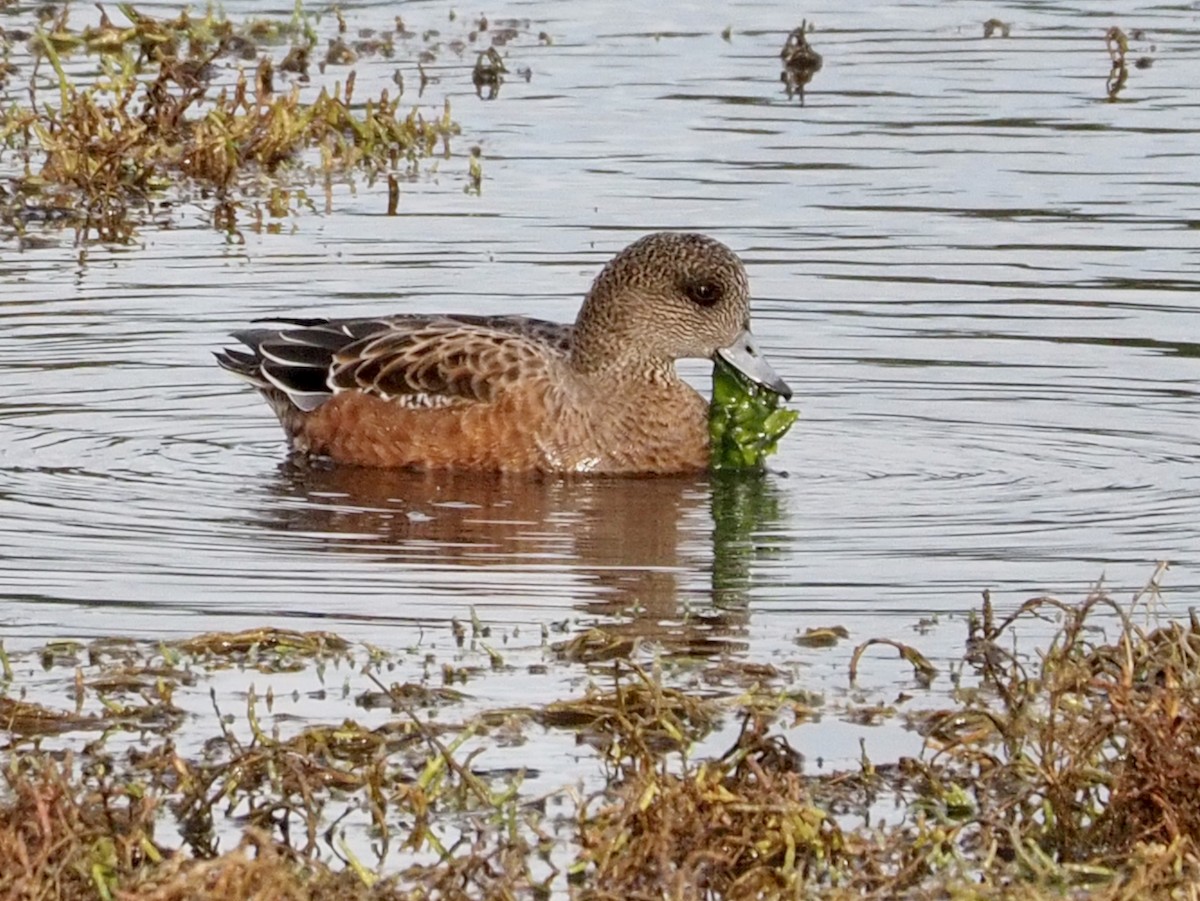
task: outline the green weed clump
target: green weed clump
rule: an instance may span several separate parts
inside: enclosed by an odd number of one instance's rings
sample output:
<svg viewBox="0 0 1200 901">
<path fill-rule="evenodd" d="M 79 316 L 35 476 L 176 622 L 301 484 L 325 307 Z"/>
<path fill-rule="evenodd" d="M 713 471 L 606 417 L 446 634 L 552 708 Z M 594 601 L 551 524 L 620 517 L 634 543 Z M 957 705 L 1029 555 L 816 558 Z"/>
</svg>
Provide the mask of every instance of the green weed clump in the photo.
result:
<svg viewBox="0 0 1200 901">
<path fill-rule="evenodd" d="M 781 406 L 782 396 L 751 381 L 718 357 L 714 362 L 712 400 L 710 405 L 709 424 L 712 469 L 718 471 L 763 470 L 766 458 L 777 450 L 778 444 L 798 418 L 798 413 Z"/>
</svg>

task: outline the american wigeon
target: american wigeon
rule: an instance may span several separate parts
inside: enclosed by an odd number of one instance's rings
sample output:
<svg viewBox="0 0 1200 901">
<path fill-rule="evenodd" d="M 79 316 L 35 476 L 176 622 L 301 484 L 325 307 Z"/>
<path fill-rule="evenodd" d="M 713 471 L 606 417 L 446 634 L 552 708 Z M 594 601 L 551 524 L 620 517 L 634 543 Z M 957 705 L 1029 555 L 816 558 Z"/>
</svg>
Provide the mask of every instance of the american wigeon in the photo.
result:
<svg viewBox="0 0 1200 901">
<path fill-rule="evenodd" d="M 701 470 L 709 466 L 708 410 L 705 399 L 676 374 L 676 359 L 720 357 L 759 383 L 788 398 L 792 392 L 759 353 L 751 337 L 748 280 L 742 263 L 728 247 L 701 234 L 657 233 L 641 238 L 614 257 L 595 279 L 573 326 L 516 316 L 400 315 L 375 319 L 279 319 L 285 327 L 248 329 L 232 335 L 251 350 L 226 349 L 216 354 L 219 365 L 256 386 L 275 411 L 296 454 L 326 457 L 341 463 L 381 467 L 459 468 L 476 470 L 656 474 Z"/>
</svg>

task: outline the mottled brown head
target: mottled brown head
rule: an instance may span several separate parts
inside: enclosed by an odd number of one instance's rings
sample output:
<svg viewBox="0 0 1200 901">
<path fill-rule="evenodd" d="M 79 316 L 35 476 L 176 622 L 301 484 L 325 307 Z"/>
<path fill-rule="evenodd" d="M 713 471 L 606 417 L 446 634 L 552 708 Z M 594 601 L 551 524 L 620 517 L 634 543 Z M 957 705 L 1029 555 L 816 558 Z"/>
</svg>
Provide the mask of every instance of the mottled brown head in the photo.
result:
<svg viewBox="0 0 1200 901">
<path fill-rule="evenodd" d="M 581 371 L 593 372 L 611 368 L 659 367 L 680 358 L 708 358 L 733 343 L 748 326 L 750 313 L 748 280 L 742 263 L 728 247 L 709 237 L 692 233 L 654 233 L 634 242 L 606 265 L 594 282 L 577 317 L 571 357 L 572 365 Z"/>
</svg>

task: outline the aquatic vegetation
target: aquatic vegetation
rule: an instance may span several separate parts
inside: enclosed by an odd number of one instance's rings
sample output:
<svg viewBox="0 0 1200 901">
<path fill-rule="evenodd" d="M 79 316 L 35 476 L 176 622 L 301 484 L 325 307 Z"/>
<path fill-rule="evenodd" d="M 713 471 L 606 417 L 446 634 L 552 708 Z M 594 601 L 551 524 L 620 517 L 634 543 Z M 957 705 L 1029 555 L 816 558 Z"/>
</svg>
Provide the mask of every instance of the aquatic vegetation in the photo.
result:
<svg viewBox="0 0 1200 901">
<path fill-rule="evenodd" d="M 450 154 L 450 139 L 460 131 L 446 103 L 439 114 L 401 103 L 402 89 L 363 99 L 355 97 L 355 71 L 310 87 L 312 62 L 318 38 L 313 22 L 299 10 L 291 20 L 250 19 L 237 24 L 210 10 L 201 18 L 186 11 L 171 19 L 153 18 L 126 4 L 117 5 L 128 25 L 116 26 L 102 8 L 99 25 L 71 28 L 67 6 L 27 34 L 26 48 L 33 61 L 24 92 L 15 90 L 13 54 L 5 62 L 9 101 L 0 115 L 0 172 L 10 174 L 8 191 L 0 193 L 0 221 L 19 235 L 33 222 L 54 221 L 75 226 L 82 240 L 127 241 L 147 222 L 169 222 L 180 203 L 202 206 L 213 226 L 234 233 L 240 216 L 281 218 L 309 204 L 307 188 L 357 170 L 373 177 L 400 172 L 411 177 L 427 157 Z M 349 44 L 339 31 L 320 63 L 321 76 L 370 53 L 390 57 L 396 52 L 394 34 L 370 31 Z M 70 59 L 82 53 L 94 57 L 100 74 L 71 75 Z M 48 67 L 55 79 L 48 85 L 43 73 Z"/>
<path fill-rule="evenodd" d="M 939 897 L 1185 897 L 1200 878 L 1200 773 L 1194 764 L 1200 724 L 1200 620 L 1153 615 L 1158 574 L 1145 591 L 1123 605 L 1099 590 L 1076 604 L 1039 596 L 1000 618 L 987 597 L 971 618 L 955 686 L 900 719 L 898 706 L 818 697 L 793 686 L 785 670 L 723 656 L 702 675 L 597 627 L 545 648 L 545 667 L 585 667 L 591 679 L 580 695 L 524 708 L 488 709 L 454 720 L 489 667 L 459 667 L 469 687 L 462 692 L 428 684 L 385 685 L 380 676 L 402 661 L 375 648 L 353 646 L 327 633 L 254 630 L 155 645 L 119 639 L 4 656 L 0 720 L 6 740 L 0 773 L 0 896 L 7 898 L 283 898 L 536 897 L 558 894 L 590 899 L 660 897 L 784 898 Z M 215 722 L 182 715 L 188 696 L 204 696 L 204 683 L 234 673 L 292 673 L 299 659 L 319 676 L 361 680 L 372 687 L 353 695 L 356 710 L 376 723 L 302 721 L 283 736 L 290 714 L 264 725 L 280 699 L 249 689 L 242 718 L 217 710 Z M 868 723 L 898 719 L 925 737 L 921 755 L 811 773 L 791 730 L 818 715 Z M 547 797 L 530 797 L 523 786 L 527 771 L 488 767 L 488 748 L 529 740 L 572 733 L 595 761 L 596 776 Z M 454 656 L 485 658 L 492 629 L 476 621 L 455 631 Z M 1060 625 L 1050 641 L 1024 651 L 1012 631 L 1052 616 Z M 63 709 L 19 696 L 55 675 L 74 703 Z M 808 653 L 834 655 L 846 629 L 833 627 L 804 635 Z M 868 639 L 855 649 L 851 667 L 865 649 L 891 640 Z M 721 745 L 712 750 L 714 730 L 732 722 Z M 356 821 L 366 826 L 352 841 L 343 824 Z M 884 802 L 890 814 L 878 820 L 869 812 Z M 908 692 L 933 691 L 915 677 Z"/>
<path fill-rule="evenodd" d="M 1125 57 L 1128 50 L 1128 40 L 1124 32 L 1119 27 L 1111 27 L 1106 34 L 1106 43 L 1112 64 L 1111 70 L 1106 82 L 1106 90 L 1109 101 L 1115 101 L 1127 82 L 1128 76 L 1128 69 L 1125 61 Z"/>
<path fill-rule="evenodd" d="M 991 18 L 983 23 L 983 36 L 985 39 L 998 35 L 1004 38 L 1009 38 L 1011 35 L 1011 24 L 997 18 Z"/>
<path fill-rule="evenodd" d="M 797 412 L 781 407 L 782 396 L 753 382 L 718 357 L 713 369 L 713 391 L 709 417 L 712 468 L 717 471 L 728 470 L 760 470 L 764 467 L 766 458 L 777 450 L 778 443 L 799 417 Z"/>
<path fill-rule="evenodd" d="M 780 53 L 782 68 L 780 79 L 784 82 L 788 97 L 798 96 L 802 105 L 804 101 L 804 89 L 823 65 L 823 57 L 808 43 L 807 34 L 812 28 L 805 19 L 801 25 L 790 32 Z"/>
<path fill-rule="evenodd" d="M 501 56 L 494 47 L 490 47 L 485 51 L 479 54 L 472 73 L 472 81 L 475 86 L 477 95 L 484 99 L 491 100 L 497 97 L 501 86 L 508 71 Z"/>
<path fill-rule="evenodd" d="M 1106 45 L 1112 65 L 1106 83 L 1106 90 L 1108 101 L 1115 102 L 1128 81 L 1129 72 L 1126 58 L 1130 51 L 1130 39 L 1143 40 L 1146 34 L 1140 29 L 1135 29 L 1128 35 L 1120 27 L 1114 26 L 1108 29 L 1105 36 Z M 1134 64 L 1137 69 L 1146 69 L 1152 66 L 1153 58 L 1147 55 L 1136 58 Z"/>
</svg>

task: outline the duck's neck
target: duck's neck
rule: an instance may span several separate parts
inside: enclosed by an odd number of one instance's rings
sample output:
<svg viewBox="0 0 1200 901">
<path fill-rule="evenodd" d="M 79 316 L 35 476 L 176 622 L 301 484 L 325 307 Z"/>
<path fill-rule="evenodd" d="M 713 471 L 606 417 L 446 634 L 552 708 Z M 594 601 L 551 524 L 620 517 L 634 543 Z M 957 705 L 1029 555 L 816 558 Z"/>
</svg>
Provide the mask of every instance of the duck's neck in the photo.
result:
<svg viewBox="0 0 1200 901">
<path fill-rule="evenodd" d="M 614 354 L 612 345 L 607 342 L 581 341 L 573 340 L 568 359 L 571 369 L 597 383 L 611 379 L 616 386 L 663 386 L 676 384 L 681 381 L 672 360 L 647 354 L 632 353 L 632 348 L 625 348 L 626 353 Z M 582 333 L 576 331 L 576 336 Z"/>
<path fill-rule="evenodd" d="M 677 381 L 673 360 L 656 351 L 657 337 L 631 329 L 626 318 L 620 314 L 621 306 L 605 300 L 605 286 L 599 283 L 594 286 L 585 299 L 574 325 L 569 360 L 571 368 L 582 374 L 593 375 L 611 373 L 627 380 L 631 378 L 657 383 Z"/>
<path fill-rule="evenodd" d="M 625 339 L 618 316 L 596 296 L 603 292 L 598 285 L 593 285 L 579 311 L 572 332 L 572 339 L 569 357 L 571 367 L 579 372 L 590 374 L 603 370 L 611 363 L 615 349 Z"/>
</svg>

